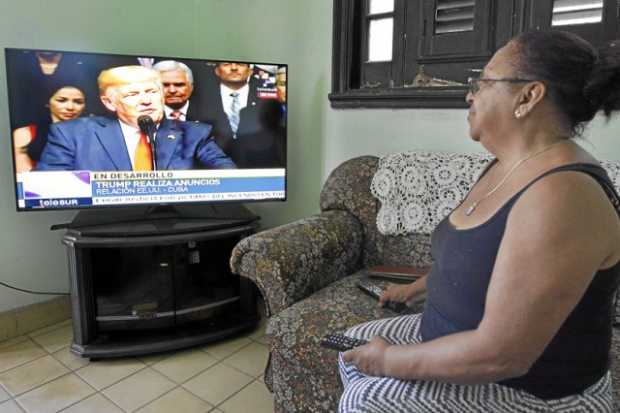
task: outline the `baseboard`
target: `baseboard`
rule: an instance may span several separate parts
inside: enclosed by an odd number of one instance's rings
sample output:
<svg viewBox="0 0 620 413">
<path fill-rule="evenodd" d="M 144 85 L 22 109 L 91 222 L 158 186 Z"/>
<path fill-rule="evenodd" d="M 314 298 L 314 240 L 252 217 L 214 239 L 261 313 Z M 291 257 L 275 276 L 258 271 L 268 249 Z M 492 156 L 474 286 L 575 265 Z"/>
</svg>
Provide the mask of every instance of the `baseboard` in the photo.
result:
<svg viewBox="0 0 620 413">
<path fill-rule="evenodd" d="M 31 332 L 60 322 L 70 318 L 71 314 L 70 300 L 68 296 L 62 296 L 43 302 L 30 305 L 0 313 L 0 341 L 2 341 L 23 335 Z"/>
</svg>

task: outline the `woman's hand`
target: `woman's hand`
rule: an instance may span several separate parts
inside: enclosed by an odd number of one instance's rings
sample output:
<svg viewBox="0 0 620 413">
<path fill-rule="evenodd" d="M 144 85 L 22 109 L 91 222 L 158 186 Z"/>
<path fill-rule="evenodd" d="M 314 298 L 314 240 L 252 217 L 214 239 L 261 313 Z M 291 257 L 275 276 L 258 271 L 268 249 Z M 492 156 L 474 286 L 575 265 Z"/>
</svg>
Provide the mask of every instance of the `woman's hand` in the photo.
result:
<svg viewBox="0 0 620 413">
<path fill-rule="evenodd" d="M 386 290 L 383 293 L 379 299 L 379 305 L 384 306 L 387 302 L 392 301 L 390 302 L 406 303 L 416 296 L 418 290 L 414 287 L 413 282 L 409 284 L 390 284 Z"/>
<path fill-rule="evenodd" d="M 391 344 L 384 339 L 376 335 L 369 343 L 351 350 L 347 351 L 342 355 L 345 362 L 354 364 L 361 372 L 371 376 L 386 376 L 387 374 L 385 370 L 385 360 L 386 350 Z"/>
</svg>

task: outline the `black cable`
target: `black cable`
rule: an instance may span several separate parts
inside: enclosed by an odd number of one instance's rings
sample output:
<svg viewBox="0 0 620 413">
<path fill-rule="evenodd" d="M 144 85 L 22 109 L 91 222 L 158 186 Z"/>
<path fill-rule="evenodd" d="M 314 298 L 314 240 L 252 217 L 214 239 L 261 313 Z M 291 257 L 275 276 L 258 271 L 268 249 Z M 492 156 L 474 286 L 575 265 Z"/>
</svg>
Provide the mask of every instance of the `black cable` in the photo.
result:
<svg viewBox="0 0 620 413">
<path fill-rule="evenodd" d="M 33 294 L 42 295 L 70 295 L 69 293 L 57 292 L 43 292 L 33 291 L 16 287 L 10 285 L 0 281 L 0 285 L 4 286 L 8 288 L 22 292 Z"/>
</svg>

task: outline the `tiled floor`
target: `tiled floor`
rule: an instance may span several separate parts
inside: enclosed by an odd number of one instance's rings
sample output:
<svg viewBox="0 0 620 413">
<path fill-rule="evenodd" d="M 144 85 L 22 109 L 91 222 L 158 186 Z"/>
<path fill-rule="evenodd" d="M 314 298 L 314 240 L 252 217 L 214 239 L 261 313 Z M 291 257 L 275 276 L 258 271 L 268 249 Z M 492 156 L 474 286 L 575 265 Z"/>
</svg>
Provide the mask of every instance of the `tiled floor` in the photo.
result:
<svg viewBox="0 0 620 413">
<path fill-rule="evenodd" d="M 73 355 L 69 350 L 72 333 L 70 320 L 8 341 L 0 342 L 0 413 L 50 413 L 54 412 L 79 413 L 120 413 L 125 412 L 156 413 L 255 412 L 273 412 L 273 400 L 262 379 L 262 373 L 266 363 L 268 351 L 264 335 L 264 321 L 255 331 L 243 336 L 182 351 L 141 357 L 92 362 Z"/>
</svg>

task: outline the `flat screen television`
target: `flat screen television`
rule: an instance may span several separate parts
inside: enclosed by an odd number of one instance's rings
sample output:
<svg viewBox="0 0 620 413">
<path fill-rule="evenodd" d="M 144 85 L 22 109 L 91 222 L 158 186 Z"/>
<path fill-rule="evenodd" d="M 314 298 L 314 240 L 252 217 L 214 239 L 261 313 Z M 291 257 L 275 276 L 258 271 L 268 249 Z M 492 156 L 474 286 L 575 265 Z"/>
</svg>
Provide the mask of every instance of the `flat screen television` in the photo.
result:
<svg viewBox="0 0 620 413">
<path fill-rule="evenodd" d="M 167 205 L 172 206 L 286 199 L 286 161 L 287 115 L 286 82 L 288 69 L 287 64 L 193 59 L 155 56 L 140 56 L 10 48 L 5 51 L 17 210 L 22 211 L 58 209 L 90 209 L 112 207 Z"/>
</svg>

